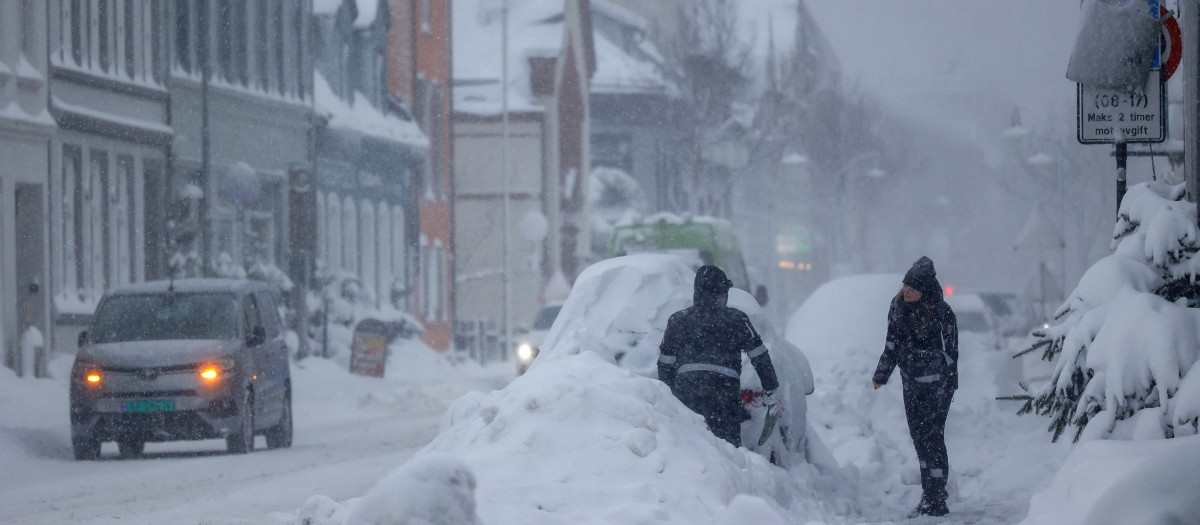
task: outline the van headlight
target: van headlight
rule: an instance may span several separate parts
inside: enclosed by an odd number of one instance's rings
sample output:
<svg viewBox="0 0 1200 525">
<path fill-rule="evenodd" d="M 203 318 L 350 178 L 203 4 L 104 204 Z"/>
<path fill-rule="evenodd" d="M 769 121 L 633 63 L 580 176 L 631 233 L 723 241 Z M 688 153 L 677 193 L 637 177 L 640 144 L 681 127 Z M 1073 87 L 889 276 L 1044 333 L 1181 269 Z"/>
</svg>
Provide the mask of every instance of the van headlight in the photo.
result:
<svg viewBox="0 0 1200 525">
<path fill-rule="evenodd" d="M 520 361 L 525 362 L 531 361 L 534 356 L 534 351 L 532 346 L 526 342 L 522 342 L 518 347 L 516 353 L 517 356 Z"/>
<path fill-rule="evenodd" d="M 199 365 L 198 370 L 199 376 L 204 380 L 208 382 L 214 382 L 222 377 L 234 369 L 234 360 L 230 357 L 223 357 Z"/>
</svg>

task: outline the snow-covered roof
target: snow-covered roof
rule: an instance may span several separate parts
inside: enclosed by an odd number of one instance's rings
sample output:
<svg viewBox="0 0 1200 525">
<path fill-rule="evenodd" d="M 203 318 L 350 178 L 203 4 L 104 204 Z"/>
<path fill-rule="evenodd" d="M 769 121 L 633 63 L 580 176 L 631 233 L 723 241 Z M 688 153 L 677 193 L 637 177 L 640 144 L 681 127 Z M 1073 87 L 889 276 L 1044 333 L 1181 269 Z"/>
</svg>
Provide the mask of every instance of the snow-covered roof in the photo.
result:
<svg viewBox="0 0 1200 525">
<path fill-rule="evenodd" d="M 455 111 L 477 114 L 499 114 L 501 106 L 499 80 L 502 76 L 502 57 L 505 51 L 502 45 L 503 15 L 500 2 L 452 2 L 453 15 L 452 36 L 454 44 L 453 68 Z M 540 107 L 533 96 L 529 83 L 529 70 L 528 57 L 533 56 L 558 56 L 564 32 L 561 17 L 563 10 L 563 0 L 510 0 L 508 14 L 508 47 L 507 51 L 509 103 L 511 111 L 527 111 Z"/>
<path fill-rule="evenodd" d="M 751 2 L 737 2 L 737 16 L 742 42 L 749 44 L 752 63 L 751 73 L 757 85 L 765 85 L 772 46 L 777 62 L 795 54 L 798 37 L 810 59 L 820 64 L 820 82 L 831 85 L 839 81 L 841 74 L 841 66 L 830 44 L 802 0 L 756 0 Z"/>
<path fill-rule="evenodd" d="M 498 2 L 454 2 L 454 102 L 455 112 L 484 115 L 497 115 L 501 109 L 500 82 L 503 52 L 501 35 L 502 13 Z M 529 57 L 558 57 L 563 37 L 563 0 L 511 0 L 509 11 L 508 47 L 509 103 L 510 112 L 542 111 L 529 86 Z M 593 37 L 596 60 L 596 70 L 591 80 L 592 92 L 613 92 L 617 93 L 659 91 L 665 88 L 666 82 L 660 70 L 661 55 L 648 40 L 639 45 L 640 57 L 631 54 L 595 31 Z M 643 18 L 610 2 L 601 1 L 592 3 L 592 8 L 619 23 L 643 30 L 647 23 Z"/>
<path fill-rule="evenodd" d="M 659 64 L 627 53 L 620 47 L 597 32 L 594 39 L 595 53 L 597 65 L 596 70 L 591 80 L 591 93 L 622 93 L 652 91 L 662 91 L 666 86 L 666 81 L 661 71 Z M 642 46 L 654 47 L 649 42 L 645 41 Z"/>
<path fill-rule="evenodd" d="M 320 116 L 327 118 L 330 128 L 348 130 L 391 141 L 423 148 L 429 148 L 429 140 L 414 122 L 404 120 L 395 115 L 387 114 L 369 104 L 365 95 L 358 94 L 352 104 L 341 99 L 333 91 L 324 77 L 318 72 L 314 72 L 314 110 Z"/>
<path fill-rule="evenodd" d="M 358 15 L 354 23 L 354 28 L 365 28 L 373 24 L 376 20 L 378 13 L 379 0 L 356 0 Z"/>
<path fill-rule="evenodd" d="M 323 15 L 335 13 L 342 4 L 344 0 L 313 0 L 313 15 Z"/>
</svg>

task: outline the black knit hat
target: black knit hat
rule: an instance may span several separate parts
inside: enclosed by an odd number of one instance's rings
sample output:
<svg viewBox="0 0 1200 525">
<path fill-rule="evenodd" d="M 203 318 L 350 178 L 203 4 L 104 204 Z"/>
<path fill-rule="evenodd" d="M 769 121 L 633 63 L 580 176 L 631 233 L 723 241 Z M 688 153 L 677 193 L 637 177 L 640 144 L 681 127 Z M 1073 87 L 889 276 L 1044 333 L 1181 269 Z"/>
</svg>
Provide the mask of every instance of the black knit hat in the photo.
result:
<svg viewBox="0 0 1200 525">
<path fill-rule="evenodd" d="M 707 291 L 726 292 L 732 287 L 732 283 L 721 269 L 713 265 L 706 265 L 701 267 L 697 271 L 694 286 L 697 291 L 703 290 Z"/>
<path fill-rule="evenodd" d="M 906 273 L 902 282 L 923 294 L 932 294 L 940 291 L 941 287 L 936 278 L 936 272 L 932 260 L 925 256 L 921 256 Z"/>
</svg>

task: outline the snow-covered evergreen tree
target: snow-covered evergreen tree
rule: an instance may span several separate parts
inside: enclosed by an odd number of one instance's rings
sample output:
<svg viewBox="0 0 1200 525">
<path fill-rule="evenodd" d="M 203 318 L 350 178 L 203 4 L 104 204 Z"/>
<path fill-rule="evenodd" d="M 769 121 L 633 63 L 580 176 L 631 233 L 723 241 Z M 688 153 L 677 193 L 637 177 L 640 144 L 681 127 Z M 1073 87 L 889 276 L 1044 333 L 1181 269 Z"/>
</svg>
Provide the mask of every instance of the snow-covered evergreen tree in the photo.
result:
<svg viewBox="0 0 1200 525">
<path fill-rule="evenodd" d="M 1200 280 L 1200 237 L 1195 204 L 1185 200 L 1185 186 L 1150 182 L 1130 188 L 1121 205 L 1112 243 L 1112 254 L 1096 262 L 1081 278 L 1077 287 L 1055 314 L 1056 325 L 1034 333 L 1037 340 L 1028 351 L 1043 350 L 1043 359 L 1057 361 L 1050 380 L 1031 396 L 1020 413 L 1034 412 L 1052 418 L 1050 429 L 1055 440 L 1071 425 L 1076 427 L 1074 439 L 1153 439 L 1197 434 L 1200 417 Z"/>
</svg>

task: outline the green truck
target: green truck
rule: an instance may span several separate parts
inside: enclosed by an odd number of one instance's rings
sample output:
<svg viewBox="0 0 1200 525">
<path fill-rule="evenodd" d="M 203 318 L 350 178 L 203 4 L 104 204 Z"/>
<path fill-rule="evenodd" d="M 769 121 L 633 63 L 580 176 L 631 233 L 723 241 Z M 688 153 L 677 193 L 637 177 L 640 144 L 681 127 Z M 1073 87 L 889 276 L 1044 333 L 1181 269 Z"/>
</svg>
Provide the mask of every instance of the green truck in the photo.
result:
<svg viewBox="0 0 1200 525">
<path fill-rule="evenodd" d="M 655 220 L 615 227 L 607 256 L 612 257 L 641 253 L 665 253 L 678 255 L 689 261 L 695 269 L 706 264 L 716 265 L 726 273 L 736 288 L 753 292 L 761 305 L 766 303 L 766 287 L 751 288 L 743 255 L 731 224 L 725 220 L 707 217 L 689 219 Z"/>
</svg>

